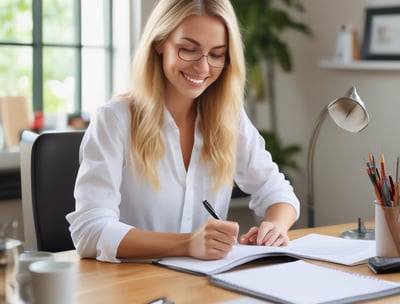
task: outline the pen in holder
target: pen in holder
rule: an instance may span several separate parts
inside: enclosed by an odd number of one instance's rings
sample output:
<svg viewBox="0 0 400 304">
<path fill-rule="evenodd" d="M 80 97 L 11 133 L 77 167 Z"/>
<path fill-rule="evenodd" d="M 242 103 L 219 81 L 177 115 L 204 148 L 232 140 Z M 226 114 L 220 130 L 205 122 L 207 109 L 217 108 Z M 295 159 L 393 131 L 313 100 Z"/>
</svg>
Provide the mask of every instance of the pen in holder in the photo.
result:
<svg viewBox="0 0 400 304">
<path fill-rule="evenodd" d="M 369 159 L 366 163 L 366 171 L 371 182 L 374 188 L 377 200 L 375 200 L 375 228 L 376 250 L 376 255 L 384 257 L 400 257 L 400 206 L 399 177 L 400 157 L 397 157 L 395 172 L 395 178 L 388 174 L 386 167 L 385 158 L 382 152 L 380 158 L 380 162 L 376 163 L 373 155 L 369 154 Z"/>
<path fill-rule="evenodd" d="M 392 206 L 386 206 L 382 205 L 379 201 L 375 201 L 375 221 L 376 255 L 382 257 L 400 257 L 400 208 L 398 205 Z"/>
</svg>

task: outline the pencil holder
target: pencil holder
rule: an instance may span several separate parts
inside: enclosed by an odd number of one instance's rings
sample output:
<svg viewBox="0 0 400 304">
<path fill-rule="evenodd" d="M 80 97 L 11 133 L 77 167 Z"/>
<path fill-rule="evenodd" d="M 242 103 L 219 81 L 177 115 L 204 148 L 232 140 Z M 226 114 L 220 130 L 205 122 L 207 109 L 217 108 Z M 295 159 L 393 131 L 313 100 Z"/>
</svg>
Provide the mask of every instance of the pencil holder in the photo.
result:
<svg viewBox="0 0 400 304">
<path fill-rule="evenodd" d="M 382 206 L 379 202 L 375 202 L 375 229 L 376 251 L 376 256 L 387 257 L 400 257 L 400 206 L 387 207 L 389 206 Z"/>
</svg>

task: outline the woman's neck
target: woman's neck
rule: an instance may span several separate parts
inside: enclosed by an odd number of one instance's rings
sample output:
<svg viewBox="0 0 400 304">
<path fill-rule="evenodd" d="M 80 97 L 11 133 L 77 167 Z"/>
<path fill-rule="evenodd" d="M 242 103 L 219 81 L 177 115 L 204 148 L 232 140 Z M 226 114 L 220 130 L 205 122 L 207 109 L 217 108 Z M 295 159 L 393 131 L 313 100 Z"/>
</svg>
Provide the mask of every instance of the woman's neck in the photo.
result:
<svg viewBox="0 0 400 304">
<path fill-rule="evenodd" d="M 185 122 L 191 121 L 195 121 L 197 114 L 197 102 L 193 100 L 192 101 L 174 102 L 166 103 L 166 107 L 177 125 L 185 124 Z"/>
</svg>

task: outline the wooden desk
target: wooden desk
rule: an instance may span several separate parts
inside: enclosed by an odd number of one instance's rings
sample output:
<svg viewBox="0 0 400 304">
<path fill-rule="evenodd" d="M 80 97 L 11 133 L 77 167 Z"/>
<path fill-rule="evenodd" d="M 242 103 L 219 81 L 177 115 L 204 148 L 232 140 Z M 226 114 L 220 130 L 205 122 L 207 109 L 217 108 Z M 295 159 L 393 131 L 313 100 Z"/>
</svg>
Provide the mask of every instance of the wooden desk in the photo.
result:
<svg viewBox="0 0 400 304">
<path fill-rule="evenodd" d="M 77 304 L 100 303 L 136 303 L 143 304 L 158 297 L 164 296 L 178 304 L 193 303 L 216 303 L 245 297 L 246 296 L 211 285 L 206 277 L 193 275 L 179 272 L 146 263 L 133 263 L 115 264 L 99 262 L 95 260 L 84 259 L 80 260 L 74 251 L 65 252 L 58 253 L 59 258 L 65 260 L 75 260 L 79 262 L 78 274 Z M 294 239 L 309 233 L 319 233 L 328 235 L 339 236 L 342 231 L 356 228 L 356 223 L 296 230 L 290 231 L 290 237 Z M 376 277 L 383 279 L 400 282 L 400 274 L 375 275 L 366 264 L 349 267 L 324 262 L 308 260 L 314 263 L 331 266 L 336 268 Z M 400 295 L 370 301 L 364 303 L 400 303 Z M 373 228 L 373 223 L 366 223 L 367 228 Z"/>
</svg>

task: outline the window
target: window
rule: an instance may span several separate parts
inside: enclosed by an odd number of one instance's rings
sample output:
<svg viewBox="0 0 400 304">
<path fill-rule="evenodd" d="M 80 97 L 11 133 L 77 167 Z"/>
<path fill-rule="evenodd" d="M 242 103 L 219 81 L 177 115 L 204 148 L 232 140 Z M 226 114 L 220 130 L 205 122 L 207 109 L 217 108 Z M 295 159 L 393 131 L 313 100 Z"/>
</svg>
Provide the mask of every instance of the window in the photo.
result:
<svg viewBox="0 0 400 304">
<path fill-rule="evenodd" d="M 109 99 L 112 93 L 113 66 L 112 19 L 112 0 L 0 0 L 0 19 L 2 24 L 0 28 L 0 96 L 23 95 L 32 103 L 32 110 L 47 113 L 59 113 L 78 114 L 84 112 L 90 114 L 102 103 Z"/>
</svg>

